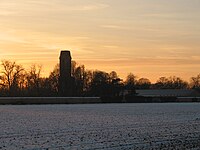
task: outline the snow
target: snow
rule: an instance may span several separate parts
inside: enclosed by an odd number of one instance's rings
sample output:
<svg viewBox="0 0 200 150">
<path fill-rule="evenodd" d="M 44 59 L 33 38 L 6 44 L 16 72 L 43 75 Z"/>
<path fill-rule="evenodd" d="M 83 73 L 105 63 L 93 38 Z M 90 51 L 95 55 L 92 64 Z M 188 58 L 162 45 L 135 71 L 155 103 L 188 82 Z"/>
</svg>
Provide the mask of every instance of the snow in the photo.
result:
<svg viewBox="0 0 200 150">
<path fill-rule="evenodd" d="M 194 149 L 200 149 L 200 103 L 166 103 L 164 104 L 95 104 L 73 105 L 0 105 L 0 149 L 15 150 L 23 149 L 32 150 L 40 150 L 47 149 L 51 150 L 70 149 L 107 149 L 111 150 L 126 149 Z"/>
</svg>

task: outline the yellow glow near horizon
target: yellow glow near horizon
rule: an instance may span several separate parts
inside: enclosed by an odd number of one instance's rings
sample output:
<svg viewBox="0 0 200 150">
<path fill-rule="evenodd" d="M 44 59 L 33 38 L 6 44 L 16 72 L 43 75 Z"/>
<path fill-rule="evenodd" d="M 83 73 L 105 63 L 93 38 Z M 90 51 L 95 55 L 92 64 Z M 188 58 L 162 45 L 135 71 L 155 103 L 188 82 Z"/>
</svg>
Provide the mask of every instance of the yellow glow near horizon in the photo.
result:
<svg viewBox="0 0 200 150">
<path fill-rule="evenodd" d="M 71 50 L 73 59 L 79 63 L 84 65 L 89 69 L 94 69 L 104 70 L 108 72 L 115 70 L 123 79 L 130 71 L 140 77 L 146 77 L 155 82 L 161 76 L 169 76 L 174 75 L 179 76 L 187 80 L 192 76 L 200 73 L 200 44 L 200 8 L 200 0 L 171 0 L 167 1 L 155 0 L 100 0 L 42 0 L 44 1 L 36 0 L 0 0 L 0 60 L 7 59 L 14 60 L 22 64 L 27 67 L 34 63 L 43 65 L 43 75 L 47 76 L 58 62 L 59 52 L 64 49 Z"/>
</svg>

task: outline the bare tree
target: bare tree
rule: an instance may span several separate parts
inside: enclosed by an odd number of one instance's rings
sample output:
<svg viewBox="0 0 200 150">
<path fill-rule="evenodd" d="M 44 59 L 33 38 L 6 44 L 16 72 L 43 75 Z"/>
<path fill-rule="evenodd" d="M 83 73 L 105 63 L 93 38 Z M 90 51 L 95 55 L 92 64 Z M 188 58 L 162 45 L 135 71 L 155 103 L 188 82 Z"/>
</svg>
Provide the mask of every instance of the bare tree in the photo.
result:
<svg viewBox="0 0 200 150">
<path fill-rule="evenodd" d="M 21 66 L 16 64 L 16 62 L 12 62 L 7 60 L 3 60 L 1 66 L 2 64 L 3 70 L 1 73 L 1 84 L 4 88 L 4 89 L 8 90 L 10 96 L 11 95 L 16 94 L 20 88 L 20 87 L 24 86 L 24 82 L 23 77 L 24 68 Z"/>
<path fill-rule="evenodd" d="M 135 86 L 139 89 L 149 89 L 151 85 L 151 83 L 149 79 L 145 78 L 140 78 L 137 82 L 137 86 Z"/>
<path fill-rule="evenodd" d="M 108 96 L 109 92 L 108 90 L 109 80 L 109 74 L 105 72 L 101 71 L 97 71 L 99 70 L 95 71 L 94 70 L 91 84 L 91 90 L 93 94 L 93 96 Z"/>
<path fill-rule="evenodd" d="M 135 86 L 137 82 L 136 78 L 137 78 L 133 73 L 129 73 L 126 79 L 125 84 L 126 85 L 128 86 L 135 87 Z"/>
<path fill-rule="evenodd" d="M 86 92 L 90 91 L 91 85 L 93 79 L 93 75 L 92 71 L 88 70 L 85 70 L 84 75 L 84 92 Z"/>
<path fill-rule="evenodd" d="M 172 77 L 169 77 L 169 83 L 170 87 L 172 87 L 174 89 L 184 89 L 188 88 L 188 83 L 179 77 L 174 76 L 170 76 Z"/>
<path fill-rule="evenodd" d="M 154 88 L 163 89 L 184 89 L 188 88 L 188 83 L 180 78 L 181 77 L 172 76 L 170 77 L 163 77 L 159 78 L 159 79 L 154 86 L 156 87 Z"/>
<path fill-rule="evenodd" d="M 125 83 L 125 85 L 126 91 L 127 89 L 130 95 L 135 95 L 136 93 L 135 88 L 136 90 L 136 84 L 137 82 L 136 78 L 137 78 L 133 73 L 129 73 L 127 77 Z"/>
<path fill-rule="evenodd" d="M 49 85 L 51 89 L 52 92 L 53 90 L 53 92 L 58 94 L 59 90 L 58 92 L 59 88 L 59 74 L 60 70 L 59 65 L 58 63 L 54 68 L 52 72 L 50 73 L 49 78 L 48 77 L 49 83 L 51 85 Z"/>
<path fill-rule="evenodd" d="M 191 77 L 190 82 L 190 84 L 191 88 L 198 89 L 200 89 L 200 74 L 199 74 L 195 77 Z"/>
<path fill-rule="evenodd" d="M 42 66 L 40 65 L 34 65 L 36 64 L 32 65 L 30 68 L 30 70 L 27 74 L 27 87 L 29 91 L 32 96 L 39 96 L 41 86 L 42 80 L 41 76 Z"/>
</svg>

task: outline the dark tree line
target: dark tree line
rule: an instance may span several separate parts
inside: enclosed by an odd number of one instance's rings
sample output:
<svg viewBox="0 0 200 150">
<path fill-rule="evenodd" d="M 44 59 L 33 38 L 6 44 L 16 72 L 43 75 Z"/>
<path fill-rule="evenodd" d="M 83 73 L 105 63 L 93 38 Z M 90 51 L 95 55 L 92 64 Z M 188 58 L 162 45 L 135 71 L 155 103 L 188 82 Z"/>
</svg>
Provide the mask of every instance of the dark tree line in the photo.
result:
<svg viewBox="0 0 200 150">
<path fill-rule="evenodd" d="M 131 73 L 126 77 L 125 81 L 122 80 L 115 71 L 109 73 L 102 71 L 97 70 L 93 71 L 85 69 L 85 65 L 79 65 L 73 61 L 72 64 L 72 76 L 75 82 L 74 92 L 73 96 L 90 96 L 113 97 L 121 97 L 124 90 L 128 91 L 132 95 L 138 94 L 134 91 L 137 89 L 190 89 L 188 88 L 196 89 L 200 89 L 200 74 L 195 77 L 191 77 L 191 79 L 189 83 L 185 81 L 179 77 L 174 76 L 170 77 L 162 77 L 158 79 L 156 83 L 153 84 L 149 79 L 145 78 L 139 78 Z M 59 67 L 58 63 L 48 77 L 41 77 L 42 66 L 32 65 L 27 71 L 23 66 L 11 61 L 5 60 L 1 62 L 0 83 L 0 96 L 59 96 Z"/>
</svg>

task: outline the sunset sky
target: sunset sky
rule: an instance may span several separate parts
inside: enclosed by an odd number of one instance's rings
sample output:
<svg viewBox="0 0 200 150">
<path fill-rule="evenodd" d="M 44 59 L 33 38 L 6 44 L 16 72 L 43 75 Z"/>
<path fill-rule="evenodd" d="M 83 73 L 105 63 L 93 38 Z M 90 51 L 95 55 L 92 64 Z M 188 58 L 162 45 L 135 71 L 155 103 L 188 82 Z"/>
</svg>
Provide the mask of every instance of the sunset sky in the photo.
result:
<svg viewBox="0 0 200 150">
<path fill-rule="evenodd" d="M 47 76 L 54 67 L 58 60 L 60 50 L 71 50 L 73 59 L 79 63 L 84 65 L 89 69 L 97 69 L 109 72 L 115 70 L 123 79 L 130 71 L 140 77 L 146 77 L 154 81 L 161 76 L 167 76 L 174 75 L 182 77 L 187 80 L 191 77 L 200 73 L 200 0 L 0 0 L 0 60 L 7 59 L 12 60 L 27 67 L 34 63 L 43 65 L 43 74 Z"/>
</svg>

